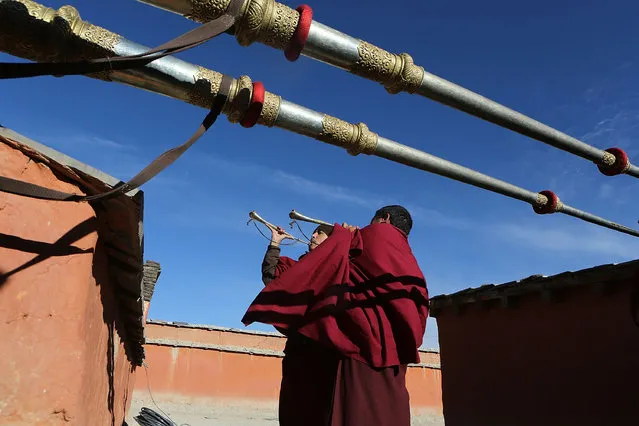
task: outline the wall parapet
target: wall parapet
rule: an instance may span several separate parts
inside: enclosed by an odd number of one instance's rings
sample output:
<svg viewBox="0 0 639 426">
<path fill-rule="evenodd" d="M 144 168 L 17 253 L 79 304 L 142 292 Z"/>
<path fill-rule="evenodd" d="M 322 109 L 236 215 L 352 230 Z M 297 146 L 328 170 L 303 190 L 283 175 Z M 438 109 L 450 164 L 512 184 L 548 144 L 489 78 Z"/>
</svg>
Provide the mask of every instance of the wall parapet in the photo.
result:
<svg viewBox="0 0 639 426">
<path fill-rule="evenodd" d="M 284 351 L 259 348 L 252 348 L 247 346 L 225 345 L 208 343 L 204 343 L 184 340 L 167 339 L 157 338 L 151 338 L 146 341 L 147 345 L 197 349 L 208 350 L 223 352 L 244 354 L 269 357 L 284 358 Z M 410 367 L 419 368 L 441 369 L 440 363 L 416 363 L 407 365 Z"/>
<path fill-rule="evenodd" d="M 286 336 L 278 332 L 270 332 L 266 331 L 242 329 L 204 324 L 196 324 L 176 321 L 154 320 L 149 319 L 146 324 L 151 326 L 172 327 L 179 329 L 192 329 L 210 331 L 214 331 L 224 333 L 230 333 L 242 335 L 263 336 L 278 339 L 286 339 Z M 418 348 L 420 353 L 429 354 L 435 354 L 439 355 L 439 349 L 435 348 L 422 348 Z M 147 339 L 147 343 L 154 339 Z"/>
<path fill-rule="evenodd" d="M 207 330 L 233 333 L 254 335 L 263 336 L 268 336 L 276 338 L 285 338 L 285 336 L 280 333 L 255 330 L 246 330 L 234 328 L 202 324 L 197 324 L 175 321 L 153 320 L 149 319 L 146 324 L 182 328 L 187 328 Z"/>
</svg>

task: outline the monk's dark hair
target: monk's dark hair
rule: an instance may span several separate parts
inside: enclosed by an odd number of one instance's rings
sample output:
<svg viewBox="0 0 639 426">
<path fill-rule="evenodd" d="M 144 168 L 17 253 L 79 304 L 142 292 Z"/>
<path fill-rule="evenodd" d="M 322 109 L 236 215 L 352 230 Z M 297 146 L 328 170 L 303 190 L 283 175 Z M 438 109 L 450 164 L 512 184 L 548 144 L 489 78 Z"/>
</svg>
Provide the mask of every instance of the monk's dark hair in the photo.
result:
<svg viewBox="0 0 639 426">
<path fill-rule="evenodd" d="M 314 231 L 315 234 L 315 232 L 319 233 L 322 232 L 329 236 L 332 234 L 333 230 L 333 226 L 326 225 L 322 224 L 323 225 L 319 225 Z"/>
<path fill-rule="evenodd" d="M 388 214 L 390 217 L 390 223 L 402 231 L 407 235 L 409 234 L 412 228 L 413 224 L 412 218 L 410 214 L 407 209 L 402 206 L 398 205 L 389 205 L 391 206 L 386 206 L 376 211 L 373 220 L 379 218 L 386 218 Z"/>
</svg>

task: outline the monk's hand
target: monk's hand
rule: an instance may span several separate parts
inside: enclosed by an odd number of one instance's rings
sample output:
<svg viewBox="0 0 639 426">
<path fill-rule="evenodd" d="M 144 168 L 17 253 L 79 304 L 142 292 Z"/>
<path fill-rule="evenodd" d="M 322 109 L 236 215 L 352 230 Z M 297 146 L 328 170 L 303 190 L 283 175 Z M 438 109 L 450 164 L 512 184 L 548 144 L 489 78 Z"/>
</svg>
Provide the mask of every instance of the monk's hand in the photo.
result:
<svg viewBox="0 0 639 426">
<path fill-rule="evenodd" d="M 271 229 L 272 234 L 271 239 L 271 244 L 276 246 L 280 244 L 284 239 L 293 239 L 294 237 L 292 236 L 280 227 L 279 226 Z"/>
<path fill-rule="evenodd" d="M 342 226 L 343 228 L 347 229 L 352 232 L 354 232 L 359 229 L 359 227 L 347 224 L 348 223 L 343 223 Z"/>
</svg>

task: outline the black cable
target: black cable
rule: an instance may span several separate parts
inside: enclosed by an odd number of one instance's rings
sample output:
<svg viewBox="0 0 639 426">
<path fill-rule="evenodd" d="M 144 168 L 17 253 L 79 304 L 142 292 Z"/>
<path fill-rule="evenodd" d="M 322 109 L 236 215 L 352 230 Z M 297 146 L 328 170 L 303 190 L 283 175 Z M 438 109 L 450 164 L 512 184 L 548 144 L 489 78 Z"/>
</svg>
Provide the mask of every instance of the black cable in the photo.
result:
<svg viewBox="0 0 639 426">
<path fill-rule="evenodd" d="M 178 426 L 175 422 L 150 409 L 146 407 L 142 407 L 139 415 L 134 418 L 140 426 Z"/>
<path fill-rule="evenodd" d="M 134 420 L 141 426 L 191 426 L 186 423 L 179 425 L 172 420 L 170 418 L 157 404 L 154 399 L 151 390 L 148 375 L 148 367 L 144 361 L 143 365 L 145 369 L 147 385 L 147 387 L 150 396 L 153 403 L 165 416 L 162 415 L 147 407 L 142 407 L 138 416 L 134 417 Z"/>
</svg>

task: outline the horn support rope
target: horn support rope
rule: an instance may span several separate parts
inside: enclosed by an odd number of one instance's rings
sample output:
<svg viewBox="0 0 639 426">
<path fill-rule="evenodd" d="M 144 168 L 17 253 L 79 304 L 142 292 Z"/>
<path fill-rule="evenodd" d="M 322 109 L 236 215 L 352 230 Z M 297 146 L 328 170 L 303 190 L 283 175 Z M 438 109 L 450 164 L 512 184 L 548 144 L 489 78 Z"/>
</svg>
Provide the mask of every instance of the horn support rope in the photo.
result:
<svg viewBox="0 0 639 426">
<path fill-rule="evenodd" d="M 247 75 L 232 80 L 228 96 L 222 110 L 231 123 L 239 123 L 244 127 L 251 127 L 256 124 L 283 129 L 343 148 L 351 155 L 365 154 L 372 155 L 445 177 L 518 200 L 529 203 L 537 214 L 562 213 L 604 227 L 633 236 L 639 236 L 639 231 L 566 205 L 551 191 L 533 192 L 380 136 L 370 131 L 364 123 L 352 124 L 335 117 L 295 104 L 265 90 L 261 83 L 252 81 Z M 82 20 L 76 9 L 65 5 L 57 11 L 29 0 L 0 0 L 0 50 L 16 56 L 38 61 L 63 61 L 73 57 L 92 57 L 133 55 L 145 52 L 148 48 L 128 40 L 117 34 Z M 106 81 L 114 81 L 160 94 L 208 109 L 218 97 L 224 74 L 166 55 L 139 69 L 105 71 L 87 75 Z"/>
<path fill-rule="evenodd" d="M 388 93 L 395 94 L 402 92 L 417 94 L 593 162 L 602 174 L 609 176 L 624 174 L 639 178 L 639 167 L 631 164 L 627 155 L 621 148 L 614 147 L 602 150 L 465 88 L 426 71 L 423 67 L 415 64 L 408 53 L 394 54 L 367 42 L 350 36 L 314 20 L 312 9 L 306 5 L 299 6 L 296 10 L 274 0 L 244 0 L 233 33 L 239 44 L 245 46 L 258 42 L 283 51 L 288 61 L 294 61 L 301 55 L 314 59 L 383 85 Z M 231 0 L 137 0 L 143 3 L 180 15 L 195 22 L 204 23 L 217 18 L 225 12 Z"/>
</svg>

